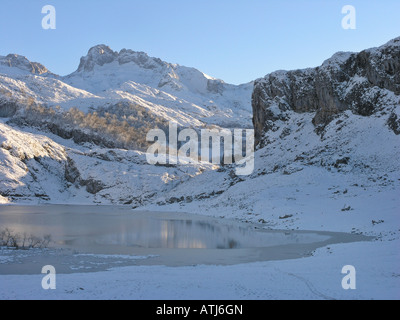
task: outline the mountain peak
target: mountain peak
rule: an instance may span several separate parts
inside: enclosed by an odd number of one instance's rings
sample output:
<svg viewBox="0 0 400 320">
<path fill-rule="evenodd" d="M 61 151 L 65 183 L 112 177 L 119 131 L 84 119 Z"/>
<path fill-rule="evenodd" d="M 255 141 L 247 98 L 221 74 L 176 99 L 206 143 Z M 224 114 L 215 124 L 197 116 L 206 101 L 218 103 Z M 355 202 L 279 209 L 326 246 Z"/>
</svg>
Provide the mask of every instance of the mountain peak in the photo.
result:
<svg viewBox="0 0 400 320">
<path fill-rule="evenodd" d="M 41 64 L 36 62 L 32 62 L 25 57 L 17 54 L 10 54 L 5 57 L 0 57 L 0 65 L 1 65 L 13 68 L 17 68 L 21 70 L 31 72 L 29 73 L 41 75 L 47 73 L 49 73 L 49 71 L 46 67 Z"/>
<path fill-rule="evenodd" d="M 93 71 L 95 65 L 99 65 L 102 66 L 108 63 L 112 62 L 118 57 L 118 53 L 113 51 L 110 47 L 103 44 L 92 47 L 89 49 L 88 54 L 84 57 L 81 58 L 80 64 L 78 68 L 78 72 L 81 71 Z"/>
<path fill-rule="evenodd" d="M 149 57 L 145 52 L 138 52 L 128 49 L 122 49 L 119 53 L 113 50 L 107 45 L 102 44 L 93 47 L 89 50 L 86 56 L 81 58 L 80 64 L 78 68 L 78 72 L 85 71 L 89 72 L 94 70 L 95 65 L 102 66 L 113 62 L 118 61 L 119 65 L 127 64 L 132 62 L 141 67 L 147 69 L 153 69 L 157 67 L 162 66 L 165 64 L 161 59 Z"/>
<path fill-rule="evenodd" d="M 166 65 L 167 63 L 163 62 L 161 59 L 157 58 L 150 57 L 147 53 L 143 52 L 137 52 L 132 50 L 126 49 L 122 49 L 119 53 L 118 57 L 118 61 L 120 65 L 122 65 L 128 63 L 133 62 L 139 66 L 146 69 L 154 69 L 154 68 Z"/>
</svg>

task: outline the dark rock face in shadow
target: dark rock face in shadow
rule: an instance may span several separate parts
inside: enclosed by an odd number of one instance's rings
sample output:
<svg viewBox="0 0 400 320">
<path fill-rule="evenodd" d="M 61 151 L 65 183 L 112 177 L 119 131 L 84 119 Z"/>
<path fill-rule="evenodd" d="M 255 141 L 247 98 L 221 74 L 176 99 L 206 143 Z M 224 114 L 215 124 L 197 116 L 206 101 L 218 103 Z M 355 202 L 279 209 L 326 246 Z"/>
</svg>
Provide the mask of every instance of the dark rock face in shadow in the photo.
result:
<svg viewBox="0 0 400 320">
<path fill-rule="evenodd" d="M 17 104 L 10 102 L 5 102 L 0 100 L 0 117 L 3 118 L 8 118 L 14 116 L 16 112 L 18 107 Z"/>
</svg>

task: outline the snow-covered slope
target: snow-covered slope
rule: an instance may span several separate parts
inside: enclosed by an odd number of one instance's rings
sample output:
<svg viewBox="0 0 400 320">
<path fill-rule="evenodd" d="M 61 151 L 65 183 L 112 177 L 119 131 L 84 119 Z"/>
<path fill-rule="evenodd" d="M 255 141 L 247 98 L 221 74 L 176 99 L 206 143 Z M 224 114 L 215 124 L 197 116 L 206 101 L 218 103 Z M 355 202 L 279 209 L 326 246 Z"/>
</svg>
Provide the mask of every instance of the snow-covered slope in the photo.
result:
<svg viewBox="0 0 400 320">
<path fill-rule="evenodd" d="M 97 203 L 108 204 L 112 203 L 129 204 L 136 207 L 151 201 L 156 195 L 165 193 L 178 184 L 182 183 L 204 171 L 212 169 L 212 165 L 206 164 L 188 165 L 182 168 L 167 166 L 152 166 L 147 163 L 145 154 L 135 151 L 100 148 L 89 144 L 85 145 L 77 145 L 71 141 L 60 138 L 51 134 L 44 135 L 36 130 L 13 128 L 0 121 L 0 202 L 5 203 L 75 203 L 90 204 Z"/>
<path fill-rule="evenodd" d="M 80 89 L 74 88 L 62 81 L 62 78 L 52 73 L 45 67 L 39 63 L 31 62 L 25 57 L 13 54 L 6 57 L 0 56 L 0 107 L 7 105 L 14 105 L 14 109 L 10 108 L 8 116 L 12 116 L 18 107 L 22 107 L 34 103 L 52 106 L 58 105 L 68 109 L 74 106 L 82 109 L 85 111 L 90 107 L 95 107 L 104 103 L 104 98 L 102 98 Z M 5 115 L 0 112 L 0 117 Z"/>
<path fill-rule="evenodd" d="M 0 194 L 2 202 L 15 201 L 25 198 L 33 198 L 47 200 L 51 200 L 49 193 L 54 200 L 59 199 L 65 193 L 64 164 L 67 158 L 64 147 L 54 142 L 50 139 L 44 136 L 31 134 L 18 131 L 0 122 Z"/>
<path fill-rule="evenodd" d="M 394 160 L 400 158 L 400 137 L 392 132 L 386 124 L 387 116 L 378 115 L 367 118 L 347 112 L 335 121 L 328 125 L 323 139 L 315 133 L 315 128 L 311 121 L 314 114 L 293 114 L 290 120 L 277 131 L 268 133 L 269 144 L 255 152 L 255 171 L 251 176 L 236 177 L 232 168 L 222 168 L 216 171 L 208 171 L 192 179 L 190 184 L 183 184 L 155 199 L 155 204 L 146 206 L 150 210 L 158 210 L 192 212 L 220 217 L 235 218 L 256 223 L 261 222 L 267 227 L 277 228 L 322 230 L 371 233 L 372 221 L 386 221 L 373 227 L 376 232 L 383 232 L 387 236 L 399 232 L 398 216 L 400 184 L 400 163 Z"/>
</svg>

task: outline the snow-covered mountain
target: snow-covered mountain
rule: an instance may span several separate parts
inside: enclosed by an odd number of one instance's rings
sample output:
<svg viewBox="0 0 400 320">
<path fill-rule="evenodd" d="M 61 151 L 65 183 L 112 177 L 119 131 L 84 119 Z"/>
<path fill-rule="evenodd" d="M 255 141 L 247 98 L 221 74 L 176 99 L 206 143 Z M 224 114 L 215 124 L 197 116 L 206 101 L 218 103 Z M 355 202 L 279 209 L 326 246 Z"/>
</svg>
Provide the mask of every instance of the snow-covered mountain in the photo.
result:
<svg viewBox="0 0 400 320">
<path fill-rule="evenodd" d="M 122 145 L 114 142 L 120 136 L 137 143 L 145 138 L 147 130 L 162 126 L 168 120 L 174 121 L 183 126 L 199 128 L 209 125 L 251 127 L 251 99 L 252 83 L 239 86 L 227 84 L 220 80 L 212 78 L 193 68 L 170 64 L 141 52 L 126 50 L 115 52 L 105 45 L 100 45 L 90 49 L 87 56 L 82 57 L 78 70 L 65 78 L 54 74 L 41 64 L 29 61 L 26 57 L 13 54 L 0 58 L 0 115 L 8 124 L 0 122 L 0 193 L 2 202 L 23 202 L 32 200 L 41 202 L 106 203 L 127 203 L 137 206 L 145 203 L 159 193 L 165 193 L 178 184 L 213 167 L 207 164 L 190 165 L 180 168 L 167 166 L 157 167 L 148 165 L 143 152 L 106 148 Z M 107 137 L 104 125 L 116 134 Z"/>
<path fill-rule="evenodd" d="M 27 58 L 13 54 L 0 58 L 0 100 L 3 104 L 8 103 L 22 104 L 31 101 L 51 107 L 58 106 L 65 110 L 75 107 L 84 112 L 116 104 L 121 101 L 135 104 L 145 108 L 156 116 L 175 121 L 182 126 L 189 126 L 200 127 L 206 125 L 215 125 L 229 127 L 251 127 L 251 107 L 250 100 L 252 89 L 252 83 L 237 86 L 224 83 L 222 80 L 214 79 L 195 69 L 168 63 L 157 58 L 153 58 L 142 52 L 136 52 L 124 49 L 119 52 L 115 52 L 105 45 L 99 45 L 90 49 L 86 57 L 82 57 L 77 71 L 67 76 L 63 77 L 52 74 L 42 64 L 30 62 Z"/>
<path fill-rule="evenodd" d="M 149 57 L 146 53 L 123 49 L 118 54 L 105 45 L 100 45 L 90 49 L 87 56 L 82 58 L 78 70 L 72 74 L 64 78 L 65 82 L 73 86 L 101 96 L 112 97 L 116 99 L 126 99 L 141 105 L 146 104 L 158 113 L 177 120 L 185 114 L 189 120 L 181 119 L 181 125 L 193 125 L 194 118 L 208 124 L 215 124 L 223 126 L 245 126 L 250 127 L 251 111 L 249 100 L 252 90 L 252 83 L 237 86 L 224 83 L 222 80 L 215 79 L 195 69 L 165 62 L 157 58 Z"/>
</svg>

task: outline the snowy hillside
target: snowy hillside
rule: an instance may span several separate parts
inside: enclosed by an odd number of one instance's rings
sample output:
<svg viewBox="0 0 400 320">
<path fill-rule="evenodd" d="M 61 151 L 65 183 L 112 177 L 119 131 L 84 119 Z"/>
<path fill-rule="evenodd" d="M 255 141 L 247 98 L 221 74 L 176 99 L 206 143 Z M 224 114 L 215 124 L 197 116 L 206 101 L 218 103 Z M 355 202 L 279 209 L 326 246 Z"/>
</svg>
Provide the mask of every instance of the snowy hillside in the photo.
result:
<svg viewBox="0 0 400 320">
<path fill-rule="evenodd" d="M 212 166 L 207 164 L 189 165 L 181 168 L 154 166 L 147 164 L 145 154 L 135 151 L 100 148 L 90 145 L 77 145 L 71 141 L 60 138 L 51 134 L 47 134 L 50 138 L 33 129 L 28 132 L 12 127 L 0 122 L 0 203 L 79 203 L 88 204 L 99 203 L 106 204 L 115 203 L 128 204 L 136 207 L 148 202 L 157 194 L 165 193 L 179 184 L 184 182 L 206 170 L 211 170 Z"/>
<path fill-rule="evenodd" d="M 253 96 L 253 108 L 258 150 L 255 156 L 255 169 L 252 175 L 238 178 L 231 168 L 223 167 L 217 171 L 207 172 L 193 179 L 190 185 L 183 185 L 160 197 L 156 202 L 167 210 L 180 210 L 192 212 L 208 212 L 213 215 L 238 217 L 255 222 L 261 220 L 272 226 L 296 226 L 298 221 L 308 221 L 308 226 L 334 228 L 337 217 L 343 212 L 360 222 L 364 212 L 366 230 L 372 219 L 368 213 L 375 214 L 398 211 L 399 204 L 398 195 L 400 184 L 400 162 L 395 160 L 400 158 L 400 66 L 400 38 L 393 40 L 381 47 L 358 53 L 339 53 L 328 59 L 320 68 L 292 71 L 278 71 L 256 81 Z M 386 201 L 376 201 L 376 197 L 384 196 Z M 397 230 L 399 224 L 393 223 L 390 228 Z M 381 208 L 385 206 L 389 206 L 386 211 Z"/>
<path fill-rule="evenodd" d="M 0 57 L 0 117 L 6 118 L 1 124 L 1 177 L 0 192 L 2 202 L 37 202 L 120 203 L 138 206 L 149 201 L 159 193 L 168 191 L 178 184 L 212 167 L 206 163 L 183 167 L 156 167 L 147 165 L 143 152 L 114 149 L 145 150 L 146 133 L 151 129 L 168 127 L 167 121 L 174 121 L 182 126 L 200 128 L 209 125 L 236 127 L 251 127 L 251 109 L 250 98 L 253 84 L 237 86 L 210 77 L 195 69 L 171 64 L 143 53 L 126 50 L 116 53 L 106 46 L 102 45 L 90 49 L 87 56 L 82 58 L 77 71 L 66 77 L 55 75 L 42 65 L 30 61 L 25 57 L 14 54 Z M 33 147 L 48 144 L 63 154 L 62 158 Z"/>
<path fill-rule="evenodd" d="M 291 119 L 279 130 L 268 135 L 270 143 L 255 153 L 255 172 L 251 176 L 237 177 L 231 168 L 222 168 L 216 171 L 206 172 L 192 179 L 190 184 L 183 184 L 156 199 L 156 204 L 144 207 L 150 210 L 160 210 L 190 212 L 228 218 L 236 218 L 255 223 L 260 223 L 269 228 L 305 229 L 371 233 L 372 221 L 385 221 L 373 227 L 376 232 L 385 230 L 384 234 L 389 237 L 399 229 L 398 220 L 400 181 L 400 163 L 392 160 L 400 158 L 400 136 L 394 134 L 386 124 L 387 117 L 376 116 L 366 118 L 346 112 L 334 122 L 327 126 L 323 139 L 315 133 L 315 128 L 312 122 L 313 114 L 293 114 Z"/>
</svg>

